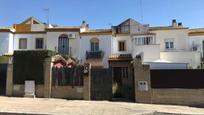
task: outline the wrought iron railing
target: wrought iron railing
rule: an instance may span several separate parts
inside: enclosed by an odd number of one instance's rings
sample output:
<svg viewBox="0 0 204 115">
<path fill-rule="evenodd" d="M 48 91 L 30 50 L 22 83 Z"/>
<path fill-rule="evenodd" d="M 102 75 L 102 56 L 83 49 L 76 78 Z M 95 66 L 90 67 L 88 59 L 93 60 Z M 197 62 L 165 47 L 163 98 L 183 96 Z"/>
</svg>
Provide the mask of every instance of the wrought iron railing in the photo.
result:
<svg viewBox="0 0 204 115">
<path fill-rule="evenodd" d="M 87 51 L 86 54 L 86 59 L 98 59 L 103 58 L 104 53 L 102 52 L 104 51 Z"/>
<path fill-rule="evenodd" d="M 59 46 L 57 47 L 56 45 L 55 49 L 55 53 L 56 52 L 60 54 L 67 55 L 71 56 L 72 54 L 72 47 Z"/>
</svg>

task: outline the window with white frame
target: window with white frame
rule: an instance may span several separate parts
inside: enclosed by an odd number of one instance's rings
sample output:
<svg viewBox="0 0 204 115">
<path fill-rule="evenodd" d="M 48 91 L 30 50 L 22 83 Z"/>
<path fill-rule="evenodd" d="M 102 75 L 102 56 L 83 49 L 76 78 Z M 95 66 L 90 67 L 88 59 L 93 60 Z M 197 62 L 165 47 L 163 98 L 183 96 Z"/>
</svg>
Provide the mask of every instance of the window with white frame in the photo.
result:
<svg viewBox="0 0 204 115">
<path fill-rule="evenodd" d="M 20 38 L 19 41 L 19 49 L 27 49 L 27 38 Z"/>
<path fill-rule="evenodd" d="M 135 44 L 138 45 L 151 45 L 155 44 L 155 41 L 153 36 L 143 36 L 141 37 L 136 37 L 135 40 Z"/>
<path fill-rule="evenodd" d="M 174 40 L 172 39 L 166 39 L 165 42 L 165 49 L 169 50 L 170 49 L 174 49 Z"/>
</svg>

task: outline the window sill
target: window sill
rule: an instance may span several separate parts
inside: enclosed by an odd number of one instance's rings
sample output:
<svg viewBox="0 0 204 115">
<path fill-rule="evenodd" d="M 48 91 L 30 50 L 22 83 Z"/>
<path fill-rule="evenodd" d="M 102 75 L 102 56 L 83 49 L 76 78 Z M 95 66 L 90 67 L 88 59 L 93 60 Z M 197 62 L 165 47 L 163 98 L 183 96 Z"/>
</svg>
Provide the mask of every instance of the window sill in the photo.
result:
<svg viewBox="0 0 204 115">
<path fill-rule="evenodd" d="M 144 46 L 157 45 L 161 45 L 159 44 L 141 44 L 143 45 L 139 44 L 136 44 L 136 46 Z"/>
<path fill-rule="evenodd" d="M 124 51 L 117 51 L 120 52 L 128 52 L 126 50 Z"/>
</svg>

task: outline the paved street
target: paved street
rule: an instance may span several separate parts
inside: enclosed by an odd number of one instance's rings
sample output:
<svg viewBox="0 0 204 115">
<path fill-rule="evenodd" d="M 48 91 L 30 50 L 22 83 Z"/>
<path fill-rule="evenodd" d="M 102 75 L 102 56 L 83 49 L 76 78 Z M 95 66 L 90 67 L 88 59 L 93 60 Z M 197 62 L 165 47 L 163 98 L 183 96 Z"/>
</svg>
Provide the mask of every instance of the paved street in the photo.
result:
<svg viewBox="0 0 204 115">
<path fill-rule="evenodd" d="M 173 113 L 178 114 L 182 113 L 183 114 L 187 114 L 204 115 L 204 109 L 200 108 L 196 108 L 184 106 L 161 105 L 142 104 L 134 103 L 119 102 L 97 101 L 86 101 L 74 100 L 56 99 L 52 99 L 38 98 L 34 99 L 30 98 L 16 98 L 0 97 L 0 112 L 16 113 L 41 114 L 46 114 L 67 115 L 132 115 L 152 113 L 158 111 L 156 112 Z"/>
</svg>

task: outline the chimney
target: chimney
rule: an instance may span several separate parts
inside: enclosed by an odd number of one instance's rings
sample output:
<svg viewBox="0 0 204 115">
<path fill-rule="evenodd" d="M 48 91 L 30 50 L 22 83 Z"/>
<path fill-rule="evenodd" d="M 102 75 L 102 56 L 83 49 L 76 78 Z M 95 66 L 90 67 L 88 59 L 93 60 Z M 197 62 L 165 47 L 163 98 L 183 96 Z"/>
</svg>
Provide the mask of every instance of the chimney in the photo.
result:
<svg viewBox="0 0 204 115">
<path fill-rule="evenodd" d="M 80 32 L 86 32 L 89 28 L 89 24 L 86 23 L 86 21 L 82 21 L 80 29 Z"/>
<path fill-rule="evenodd" d="M 86 24 L 86 27 L 89 28 L 89 24 Z"/>
<path fill-rule="evenodd" d="M 176 19 L 173 19 L 172 22 L 172 27 L 177 27 L 178 26 L 177 23 Z"/>
<path fill-rule="evenodd" d="M 83 20 L 81 26 L 86 26 L 86 21 Z"/>
<path fill-rule="evenodd" d="M 178 25 L 178 27 L 183 27 L 182 22 L 179 22 Z"/>
</svg>

